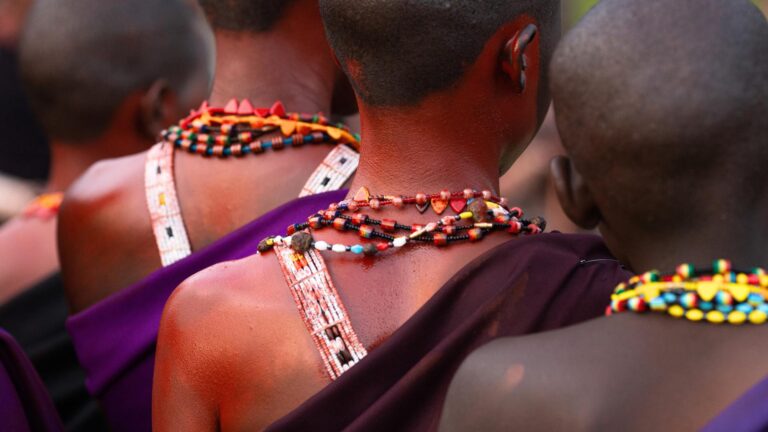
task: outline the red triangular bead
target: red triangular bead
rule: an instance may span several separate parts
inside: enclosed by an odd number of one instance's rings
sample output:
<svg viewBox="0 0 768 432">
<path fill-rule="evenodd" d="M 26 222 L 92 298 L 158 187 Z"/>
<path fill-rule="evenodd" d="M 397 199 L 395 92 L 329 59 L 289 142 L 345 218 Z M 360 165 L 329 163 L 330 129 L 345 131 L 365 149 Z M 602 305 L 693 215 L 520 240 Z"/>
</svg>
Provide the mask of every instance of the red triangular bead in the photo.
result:
<svg viewBox="0 0 768 432">
<path fill-rule="evenodd" d="M 238 114 L 241 115 L 249 115 L 253 114 L 254 109 L 252 105 L 248 99 L 243 99 L 240 103 L 238 110 Z"/>
<path fill-rule="evenodd" d="M 460 213 L 466 208 L 467 202 L 465 199 L 451 199 L 450 202 L 450 206 L 455 213 Z"/>
<path fill-rule="evenodd" d="M 286 113 L 285 109 L 283 105 L 280 101 L 276 101 L 270 109 L 270 114 L 275 115 L 281 117 L 285 117 Z"/>
<path fill-rule="evenodd" d="M 204 100 L 198 109 L 199 112 L 203 112 L 209 108 L 209 105 L 207 100 Z"/>
<path fill-rule="evenodd" d="M 270 110 L 265 108 L 255 108 L 254 111 L 255 114 L 261 117 L 265 117 L 269 115 L 270 114 Z"/>
<path fill-rule="evenodd" d="M 227 114 L 237 114 L 238 110 L 238 100 L 233 98 L 226 104 L 224 108 L 224 112 Z"/>
</svg>

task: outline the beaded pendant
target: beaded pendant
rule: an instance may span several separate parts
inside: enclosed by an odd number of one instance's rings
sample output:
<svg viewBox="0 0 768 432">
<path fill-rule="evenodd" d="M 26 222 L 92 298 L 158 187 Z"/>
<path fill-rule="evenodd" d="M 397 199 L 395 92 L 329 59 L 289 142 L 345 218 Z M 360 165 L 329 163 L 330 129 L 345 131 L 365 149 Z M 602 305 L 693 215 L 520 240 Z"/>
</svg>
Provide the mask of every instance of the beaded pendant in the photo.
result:
<svg viewBox="0 0 768 432">
<path fill-rule="evenodd" d="M 619 285 L 611 297 L 611 303 L 606 310 L 607 315 L 627 311 L 642 313 L 650 312 L 665 313 L 676 318 L 684 318 L 693 322 L 704 321 L 716 324 L 723 323 L 738 325 L 748 322 L 754 324 L 764 324 L 768 319 L 768 277 L 763 269 L 757 268 L 747 271 L 735 271 L 728 260 L 719 259 L 714 262 L 711 270 L 698 270 L 688 263 L 678 266 L 674 275 L 661 275 L 656 270 L 632 277 L 628 282 Z"/>
</svg>

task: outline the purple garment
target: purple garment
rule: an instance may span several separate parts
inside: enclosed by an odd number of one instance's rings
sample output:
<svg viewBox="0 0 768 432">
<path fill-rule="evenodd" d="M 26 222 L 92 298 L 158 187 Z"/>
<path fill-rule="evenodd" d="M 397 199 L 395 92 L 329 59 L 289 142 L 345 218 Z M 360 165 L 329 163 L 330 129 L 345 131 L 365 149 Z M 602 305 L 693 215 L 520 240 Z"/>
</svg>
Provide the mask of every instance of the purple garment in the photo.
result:
<svg viewBox="0 0 768 432">
<path fill-rule="evenodd" d="M 599 238 L 591 235 L 573 235 L 552 233 L 513 239 L 489 251 L 460 270 L 419 310 L 388 339 L 359 363 L 293 411 L 268 427 L 267 431 L 431 431 L 437 429 L 444 400 L 452 377 L 464 358 L 476 348 L 495 338 L 528 334 L 570 325 L 603 315 L 610 295 L 616 285 L 630 276 L 609 253 Z"/>
<path fill-rule="evenodd" d="M 768 377 L 767 377 L 753 387 L 740 398 L 732 404 L 702 429 L 702 432 L 730 432 L 734 431 L 743 432 L 763 432 L 768 431 Z"/>
<path fill-rule="evenodd" d="M 151 431 L 151 392 L 155 355 L 155 349 L 162 312 L 166 302 L 175 288 L 193 274 L 220 262 L 243 258 L 255 253 L 258 243 L 269 235 L 284 234 L 287 226 L 304 220 L 313 213 L 345 198 L 347 190 L 340 190 L 297 199 L 275 209 L 201 250 L 171 265 L 153 273 L 143 280 L 67 319 L 67 328 L 72 337 L 76 352 L 86 372 L 86 385 L 91 393 L 101 401 L 113 431 Z"/>
<path fill-rule="evenodd" d="M 56 432 L 63 431 L 63 427 L 51 399 L 29 360 L 12 337 L 4 331 L 0 329 L 0 430 L 19 432 Z"/>
</svg>

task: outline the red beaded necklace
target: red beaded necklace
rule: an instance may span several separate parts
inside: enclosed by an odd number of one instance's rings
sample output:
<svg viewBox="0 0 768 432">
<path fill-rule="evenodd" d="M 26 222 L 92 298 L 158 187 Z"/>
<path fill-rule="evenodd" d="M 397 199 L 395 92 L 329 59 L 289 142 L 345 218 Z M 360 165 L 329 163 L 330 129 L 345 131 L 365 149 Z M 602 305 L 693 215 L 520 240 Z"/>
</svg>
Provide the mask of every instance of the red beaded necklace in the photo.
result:
<svg viewBox="0 0 768 432">
<path fill-rule="evenodd" d="M 540 233 L 547 225 L 541 216 L 530 220 L 521 219 L 524 213 L 518 208 L 508 209 L 505 199 L 495 196 L 489 191 L 480 192 L 470 189 L 459 192 L 442 191 L 436 194 L 417 193 L 413 197 L 373 196 L 363 187 L 352 200 L 345 200 L 309 217 L 306 222 L 288 226 L 288 237 L 269 237 L 259 244 L 259 252 L 269 251 L 275 244 L 288 245 L 297 252 L 305 252 L 313 248 L 320 251 L 348 252 L 370 256 L 392 248 L 400 248 L 411 243 L 418 242 L 443 247 L 453 243 L 465 241 L 478 241 L 491 233 L 504 231 L 514 235 Z M 366 207 L 377 210 L 388 204 L 400 209 L 407 205 L 415 205 L 420 211 L 426 203 L 430 203 L 436 213 L 442 214 L 449 205 L 434 205 L 437 200 L 444 202 L 460 200 L 464 203 L 460 206 L 451 206 L 458 214 L 451 216 L 445 215 L 436 221 L 425 224 L 404 224 L 392 219 L 375 219 L 356 211 Z M 363 238 L 381 240 L 374 243 L 347 245 L 315 241 L 310 232 L 331 226 L 340 231 L 355 231 Z M 395 235 L 404 232 L 409 234 Z"/>
</svg>

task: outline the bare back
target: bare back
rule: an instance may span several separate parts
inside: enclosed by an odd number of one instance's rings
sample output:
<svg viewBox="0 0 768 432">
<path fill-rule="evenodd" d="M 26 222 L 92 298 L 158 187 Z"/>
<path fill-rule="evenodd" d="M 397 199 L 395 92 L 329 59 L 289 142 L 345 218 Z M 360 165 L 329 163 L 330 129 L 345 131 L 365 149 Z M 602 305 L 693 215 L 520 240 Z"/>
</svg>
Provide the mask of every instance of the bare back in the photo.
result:
<svg viewBox="0 0 768 432">
<path fill-rule="evenodd" d="M 79 311 L 140 280 L 162 266 L 148 213 L 144 185 L 145 152 L 136 155 L 100 162 L 79 179 L 67 194 L 60 214 L 59 247 L 66 290 L 74 311 Z M 208 158 L 176 151 L 175 176 L 178 197 L 193 252 L 204 247 L 268 211 L 296 197 L 311 174 L 332 148 L 323 144 L 244 157 L 224 159 Z"/>
<path fill-rule="evenodd" d="M 257 430 L 268 426 L 330 383 L 320 356 L 301 318 L 274 254 L 270 253 L 216 266 L 196 275 L 177 289 L 166 308 L 159 338 L 153 402 L 157 408 L 153 414 L 156 430 L 174 430 L 180 417 L 190 419 L 186 430 Z M 443 250 L 425 247 L 387 254 L 371 262 L 336 254 L 324 255 L 331 275 L 348 312 L 353 327 L 365 348 L 373 351 L 425 304 L 458 270 L 491 248 L 505 241 L 516 241 L 504 236 L 494 237 L 480 243 L 459 245 Z M 331 242 L 345 238 L 334 231 L 318 238 Z M 210 376 L 214 369 L 218 377 Z"/>
<path fill-rule="evenodd" d="M 478 350 L 467 359 L 453 381 L 443 416 L 441 431 L 487 430 L 566 431 L 596 431 L 611 430 L 634 431 L 663 430 L 688 431 L 698 430 L 768 374 L 766 338 L 768 330 L 765 326 L 718 326 L 674 320 L 668 317 L 619 314 L 553 332 L 520 338 L 508 338 L 495 341 Z"/>
</svg>

